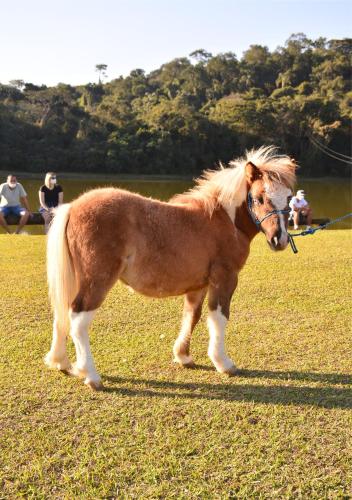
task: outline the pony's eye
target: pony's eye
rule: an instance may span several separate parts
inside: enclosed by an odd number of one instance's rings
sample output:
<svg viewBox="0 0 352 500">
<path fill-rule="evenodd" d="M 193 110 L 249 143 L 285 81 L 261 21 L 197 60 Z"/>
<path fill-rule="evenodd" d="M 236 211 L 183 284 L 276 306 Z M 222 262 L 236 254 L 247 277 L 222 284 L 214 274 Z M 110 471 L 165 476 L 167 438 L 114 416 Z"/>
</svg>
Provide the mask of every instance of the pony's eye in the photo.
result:
<svg viewBox="0 0 352 500">
<path fill-rule="evenodd" d="M 255 200 L 257 204 L 263 204 L 263 198 L 262 196 L 258 196 L 260 197 L 256 198 L 256 200 Z"/>
</svg>

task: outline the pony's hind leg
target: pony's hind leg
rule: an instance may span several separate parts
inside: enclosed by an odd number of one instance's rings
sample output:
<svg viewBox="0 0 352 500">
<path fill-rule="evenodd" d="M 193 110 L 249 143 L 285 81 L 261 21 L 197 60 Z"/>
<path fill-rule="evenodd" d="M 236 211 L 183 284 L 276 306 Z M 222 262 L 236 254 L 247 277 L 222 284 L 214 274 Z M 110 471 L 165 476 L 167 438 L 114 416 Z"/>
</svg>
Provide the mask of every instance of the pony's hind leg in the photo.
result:
<svg viewBox="0 0 352 500">
<path fill-rule="evenodd" d="M 173 347 L 174 361 L 185 367 L 193 367 L 194 363 L 190 353 L 190 342 L 192 333 L 201 316 L 202 308 L 207 289 L 206 288 L 201 290 L 189 293 L 185 295 L 183 315 L 182 323 L 180 332 Z"/>
<path fill-rule="evenodd" d="M 90 267 L 86 272 L 88 278 L 82 279 L 79 285 L 77 294 L 71 305 L 69 313 L 71 327 L 70 334 L 74 342 L 76 353 L 76 361 L 72 366 L 71 374 L 84 379 L 85 384 L 94 390 L 101 390 L 103 387 L 100 376 L 96 369 L 90 347 L 89 336 L 88 332 L 96 311 L 104 301 L 106 295 L 118 277 L 118 268 L 119 262 L 116 258 L 114 268 L 106 268 L 103 274 L 102 269 Z M 96 254 L 96 262 L 101 262 L 101 258 Z M 92 278 L 89 279 L 89 273 Z"/>
<path fill-rule="evenodd" d="M 55 313 L 53 324 L 53 335 L 52 342 L 50 350 L 46 355 L 44 359 L 46 365 L 51 368 L 57 369 L 63 371 L 70 371 L 71 365 L 67 353 L 67 326 L 61 323 L 57 320 L 57 316 Z"/>
<path fill-rule="evenodd" d="M 70 333 L 74 343 L 76 351 L 76 361 L 72 367 L 71 374 L 83 378 L 85 383 L 94 390 L 99 390 L 103 388 L 100 376 L 97 371 L 94 362 L 91 352 L 90 347 L 88 330 L 95 314 L 95 310 L 76 312 L 70 311 L 70 316 L 71 326 Z"/>
</svg>

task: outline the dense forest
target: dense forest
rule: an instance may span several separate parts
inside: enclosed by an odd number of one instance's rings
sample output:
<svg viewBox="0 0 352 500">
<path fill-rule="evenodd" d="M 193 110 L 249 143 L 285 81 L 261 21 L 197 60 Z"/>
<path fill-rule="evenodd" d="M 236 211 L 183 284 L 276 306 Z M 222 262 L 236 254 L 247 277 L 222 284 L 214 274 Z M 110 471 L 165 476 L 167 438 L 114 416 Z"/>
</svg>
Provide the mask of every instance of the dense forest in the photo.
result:
<svg viewBox="0 0 352 500">
<path fill-rule="evenodd" d="M 252 44 L 239 60 L 233 52 L 213 55 L 200 48 L 186 57 L 174 59 L 148 74 L 141 69 L 135 69 L 127 76 L 103 83 L 104 64 L 97 65 L 99 82 L 76 87 L 62 83 L 54 87 L 39 86 L 15 79 L 8 85 L 0 84 L 0 169 L 42 172 L 47 170 L 110 173 L 191 175 L 242 154 L 245 149 L 264 144 L 276 144 L 286 153 L 294 156 L 301 165 L 301 175 L 350 175 L 351 137 L 350 127 L 352 112 L 351 67 L 352 39 L 330 40 L 323 38 L 311 41 L 303 33 L 290 36 L 285 45 L 271 52 L 264 46 Z"/>
</svg>

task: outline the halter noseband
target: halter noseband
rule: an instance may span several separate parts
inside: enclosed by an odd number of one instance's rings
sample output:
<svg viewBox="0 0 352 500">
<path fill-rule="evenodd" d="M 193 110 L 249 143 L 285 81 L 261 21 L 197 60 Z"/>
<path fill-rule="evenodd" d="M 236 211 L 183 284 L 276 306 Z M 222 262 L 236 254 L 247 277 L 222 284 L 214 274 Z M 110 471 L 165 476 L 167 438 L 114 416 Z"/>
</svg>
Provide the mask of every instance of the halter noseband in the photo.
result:
<svg viewBox="0 0 352 500">
<path fill-rule="evenodd" d="M 278 210 L 276 209 L 269 212 L 261 219 L 259 220 L 258 218 L 253 211 L 253 198 L 251 193 L 249 190 L 247 198 L 247 203 L 248 211 L 253 221 L 260 230 L 263 230 L 261 226 L 262 222 L 273 215 L 283 214 L 287 214 L 290 213 L 290 209 L 284 210 Z"/>
</svg>

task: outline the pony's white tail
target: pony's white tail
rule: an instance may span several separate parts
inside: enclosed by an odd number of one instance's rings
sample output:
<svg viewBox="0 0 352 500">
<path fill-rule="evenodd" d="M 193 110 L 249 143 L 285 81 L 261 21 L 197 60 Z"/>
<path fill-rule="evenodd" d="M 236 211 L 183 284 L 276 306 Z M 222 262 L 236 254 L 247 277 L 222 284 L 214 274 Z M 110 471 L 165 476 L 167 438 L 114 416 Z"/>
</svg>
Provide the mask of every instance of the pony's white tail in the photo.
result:
<svg viewBox="0 0 352 500">
<path fill-rule="evenodd" d="M 47 249 L 47 277 L 49 289 L 49 295 L 57 323 L 62 328 L 67 329 L 69 322 L 69 317 L 68 313 L 72 302 L 77 292 L 77 287 L 74 269 L 69 251 L 66 233 L 66 229 L 69 218 L 71 204 L 64 204 L 57 210 L 48 234 Z"/>
</svg>

